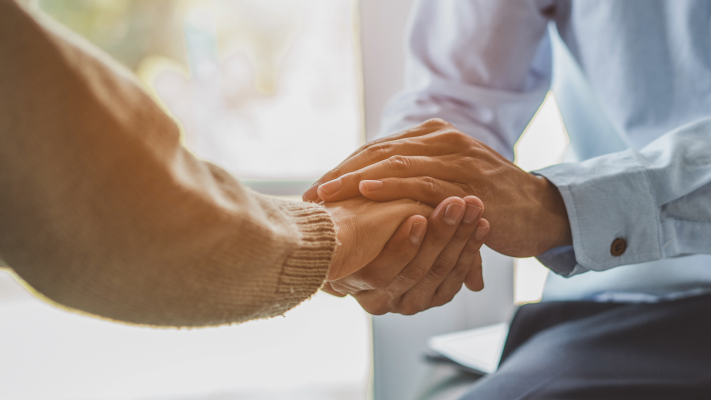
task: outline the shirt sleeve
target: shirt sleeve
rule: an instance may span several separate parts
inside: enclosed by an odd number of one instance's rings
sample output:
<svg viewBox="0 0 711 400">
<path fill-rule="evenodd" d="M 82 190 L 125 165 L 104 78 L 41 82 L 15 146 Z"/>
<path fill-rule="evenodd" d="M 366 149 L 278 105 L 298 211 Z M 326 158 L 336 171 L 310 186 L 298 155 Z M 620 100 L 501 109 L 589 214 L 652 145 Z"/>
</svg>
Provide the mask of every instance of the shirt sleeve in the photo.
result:
<svg viewBox="0 0 711 400">
<path fill-rule="evenodd" d="M 324 207 L 275 199 L 250 191 L 220 167 L 198 159 L 182 145 L 179 125 L 155 103 L 132 74 L 83 41 L 41 15 L 32 17 L 13 0 L 0 0 L 0 175 L 0 256 L 39 296 L 75 310 L 127 323 L 164 326 L 197 326 L 220 325 L 279 315 L 313 295 L 324 282 L 336 243 L 334 224 Z"/>
<path fill-rule="evenodd" d="M 579 163 L 561 164 L 536 171 L 558 187 L 566 204 L 573 237 L 573 247 L 553 249 L 539 257 L 542 262 L 561 275 L 570 276 L 588 271 L 603 271 L 620 265 L 633 264 L 693 254 L 711 254 L 711 145 L 711 117 L 681 127 L 662 136 L 639 151 L 631 149 L 594 158 Z"/>
<path fill-rule="evenodd" d="M 421 0 L 416 2 L 407 33 L 405 88 L 390 100 L 384 112 L 380 135 L 388 135 L 433 118 L 441 118 L 451 123 L 463 132 L 486 144 L 508 158 L 513 159 L 513 147 L 542 102 L 550 86 L 551 70 L 551 57 L 550 44 L 546 31 L 552 0 L 510 0 L 494 1 L 472 0 Z"/>
</svg>

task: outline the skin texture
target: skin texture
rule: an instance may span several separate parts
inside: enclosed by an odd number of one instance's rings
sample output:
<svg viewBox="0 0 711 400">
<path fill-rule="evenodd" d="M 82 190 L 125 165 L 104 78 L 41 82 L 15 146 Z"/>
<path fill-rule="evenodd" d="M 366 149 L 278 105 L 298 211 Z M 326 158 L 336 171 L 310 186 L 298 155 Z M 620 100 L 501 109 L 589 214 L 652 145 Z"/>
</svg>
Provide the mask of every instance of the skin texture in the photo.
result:
<svg viewBox="0 0 711 400">
<path fill-rule="evenodd" d="M 387 202 L 374 202 L 362 197 L 350 199 L 324 205 L 331 214 L 335 222 L 337 239 L 339 243 L 335 250 L 329 269 L 327 281 L 337 280 L 350 275 L 359 270 L 376 258 L 390 238 L 404 221 L 413 215 L 428 216 L 432 213 L 432 207 L 406 199 Z"/>
<path fill-rule="evenodd" d="M 484 207 L 482 201 L 472 195 L 463 199 L 452 197 L 444 200 L 427 219 L 421 216 L 412 216 L 405 221 L 388 241 L 376 258 L 363 268 L 345 277 L 327 282 L 322 290 L 337 296 L 352 295 L 368 313 L 379 315 L 389 312 L 394 312 L 409 315 L 448 303 L 460 291 L 463 282 L 470 290 L 479 291 L 484 287 L 480 249 L 489 231 L 489 222 L 481 218 Z"/>
<path fill-rule="evenodd" d="M 433 206 L 450 196 L 477 195 L 487 206 L 486 218 L 491 222 L 491 231 L 486 241 L 487 245 L 500 253 L 516 257 L 537 256 L 554 247 L 572 244 L 572 237 L 564 202 L 556 187 L 544 178 L 527 173 L 484 144 L 464 134 L 443 120 L 433 119 L 407 130 L 370 143 L 360 148 L 337 167 L 325 174 L 303 197 L 307 200 L 339 201 L 361 195 L 371 200 L 380 201 L 408 198 Z"/>
</svg>

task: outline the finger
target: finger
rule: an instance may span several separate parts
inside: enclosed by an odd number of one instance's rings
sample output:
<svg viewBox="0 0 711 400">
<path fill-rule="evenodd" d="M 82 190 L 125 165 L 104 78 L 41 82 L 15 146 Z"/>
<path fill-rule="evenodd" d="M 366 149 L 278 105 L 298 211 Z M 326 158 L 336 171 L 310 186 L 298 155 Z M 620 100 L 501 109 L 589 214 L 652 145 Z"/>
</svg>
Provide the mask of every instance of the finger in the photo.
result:
<svg viewBox="0 0 711 400">
<path fill-rule="evenodd" d="M 390 153 L 377 150 L 378 147 L 390 142 L 400 141 L 404 142 L 404 139 L 419 137 L 443 130 L 453 130 L 454 126 L 443 120 L 439 119 L 431 119 L 421 124 L 412 127 L 406 130 L 370 142 L 362 146 L 354 152 L 336 167 L 322 176 L 314 185 L 318 187 L 321 184 L 328 182 L 348 173 L 352 172 L 371 164 L 376 161 L 367 162 L 368 159 L 380 161 L 390 157 L 399 151 L 406 152 L 402 148 L 394 147 L 389 147 L 394 151 Z M 437 151 L 439 146 L 447 141 L 435 141 L 434 143 L 430 143 L 429 148 L 424 149 L 421 147 L 418 149 L 426 152 L 422 154 L 430 154 L 434 151 Z M 303 200 L 316 202 L 317 194 L 316 190 L 312 187 L 302 196 Z"/>
<path fill-rule="evenodd" d="M 306 190 L 302 196 L 302 201 L 307 202 L 313 202 L 317 203 L 318 197 L 317 190 L 319 186 L 321 183 L 321 181 L 317 181 L 311 185 L 309 189 Z"/>
<path fill-rule="evenodd" d="M 481 253 L 478 253 L 476 258 L 465 280 L 465 284 L 468 289 L 472 291 L 479 291 L 483 290 L 484 286 L 483 273 L 483 267 Z"/>
<path fill-rule="evenodd" d="M 404 307 L 422 310 L 430 307 L 440 285 L 449 277 L 461 287 L 479 248 L 471 247 L 471 240 L 476 229 L 480 218 L 483 212 L 484 206 L 480 199 L 473 196 L 467 196 L 464 200 L 467 206 L 465 216 L 451 239 L 441 249 L 433 249 L 433 251 L 439 250 L 439 254 L 426 275 L 413 287 L 404 294 L 401 301 Z M 435 229 L 434 225 L 431 230 Z"/>
<path fill-rule="evenodd" d="M 458 262 L 455 266 L 452 271 L 445 279 L 436 290 L 431 297 L 430 302 L 427 308 L 438 307 L 448 303 L 452 300 L 461 289 L 468 274 L 471 269 L 471 265 L 467 265 L 463 263 Z"/>
<path fill-rule="evenodd" d="M 372 315 L 382 315 L 396 310 L 396 300 L 384 290 L 369 290 L 360 292 L 354 295 L 353 296 L 365 311 Z"/>
<path fill-rule="evenodd" d="M 482 259 L 480 251 L 478 251 L 473 264 L 465 280 L 465 284 L 467 288 L 473 291 L 481 291 L 484 287 Z M 490 229 L 490 224 L 486 219 L 482 219 L 480 222 L 474 235 L 477 241 L 481 242 L 480 248 L 487 239 Z"/>
<path fill-rule="evenodd" d="M 462 185 L 437 179 L 427 176 L 409 178 L 387 178 L 376 180 L 371 180 L 361 181 L 359 185 L 359 192 L 365 197 L 371 200 L 382 202 L 394 199 L 406 198 L 418 201 L 434 207 L 446 198 L 453 196 L 462 197 L 467 196 L 467 189 Z"/>
<path fill-rule="evenodd" d="M 371 143 L 356 154 L 343 161 L 339 166 L 322 177 L 324 183 L 336 178 L 366 167 L 373 164 L 384 161 L 394 156 L 430 156 L 430 157 L 453 154 L 461 150 L 461 146 L 454 146 L 446 140 L 436 140 L 442 135 L 434 134 L 430 134 L 425 136 L 405 138 L 394 140 Z"/>
<path fill-rule="evenodd" d="M 429 176 L 434 178 L 452 182 L 456 182 L 457 178 L 462 176 L 462 166 L 457 163 L 457 156 L 449 155 L 441 156 L 393 156 L 385 160 L 347 174 L 321 185 L 317 190 L 318 196 L 329 203 L 359 196 L 359 183 L 364 180 L 377 180 L 385 178 L 403 178 L 423 176 Z"/>
<path fill-rule="evenodd" d="M 413 287 L 426 275 L 437 258 L 455 233 L 466 210 L 466 202 L 460 198 L 452 197 L 443 201 L 430 216 L 428 224 L 428 230 L 415 258 L 406 266 L 387 289 L 388 293 L 394 297 L 399 297 Z"/>
<path fill-rule="evenodd" d="M 339 292 L 352 295 L 364 290 L 369 290 L 387 287 L 415 256 L 421 244 L 427 230 L 427 219 L 419 215 L 413 215 L 404 221 L 398 229 L 388 241 L 383 249 L 374 260 L 358 271 L 342 279 L 331 282 L 333 288 Z"/>
<path fill-rule="evenodd" d="M 386 290 L 366 290 L 353 295 L 365 311 L 373 315 L 382 315 L 389 312 L 399 312 L 407 315 L 411 315 L 429 308 L 443 305 L 451 301 L 462 287 L 462 281 L 472 276 L 471 271 L 475 267 L 470 264 L 472 258 L 470 254 L 474 253 L 474 263 L 478 268 L 478 284 L 480 288 L 471 290 L 481 290 L 483 283 L 481 276 L 481 259 L 479 250 L 486 239 L 486 234 L 479 240 L 475 239 L 476 230 L 463 250 L 464 257 L 460 257 L 454 269 L 440 286 L 430 304 L 423 306 L 415 304 L 408 309 L 402 301 L 402 296 L 392 293 Z M 480 219 L 477 227 L 483 224 L 488 226 L 488 221 Z"/>
<path fill-rule="evenodd" d="M 481 252 L 478 252 L 475 260 L 470 271 L 465 280 L 465 283 L 468 288 L 473 291 L 479 291 L 484 288 L 483 271 Z M 474 235 L 481 238 L 482 243 L 486 242 L 490 229 L 490 225 L 487 220 L 483 220 Z"/>
<path fill-rule="evenodd" d="M 480 267 L 481 263 L 480 250 L 484 243 L 486 236 L 478 236 L 477 231 L 480 227 L 484 226 L 488 227 L 488 221 L 484 219 L 480 219 L 476 229 L 470 238 L 462 252 L 453 270 L 438 287 L 432 297 L 431 307 L 444 305 L 453 299 L 456 294 L 461 290 L 463 284 L 469 279 L 471 284 L 480 285 L 471 290 L 477 291 L 483 289 L 483 280 Z"/>
<path fill-rule="evenodd" d="M 322 286 L 320 290 L 327 293 L 337 297 L 344 297 L 347 295 L 334 290 L 329 282 L 325 282 L 323 286 Z"/>
</svg>

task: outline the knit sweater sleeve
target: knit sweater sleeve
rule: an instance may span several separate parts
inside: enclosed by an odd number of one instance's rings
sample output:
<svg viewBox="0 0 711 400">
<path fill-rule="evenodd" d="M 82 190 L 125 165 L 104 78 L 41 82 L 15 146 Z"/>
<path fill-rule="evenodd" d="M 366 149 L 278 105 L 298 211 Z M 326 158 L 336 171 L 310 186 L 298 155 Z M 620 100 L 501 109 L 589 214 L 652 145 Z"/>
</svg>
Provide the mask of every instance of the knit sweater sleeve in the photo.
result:
<svg viewBox="0 0 711 400">
<path fill-rule="evenodd" d="M 0 177 L 0 256 L 27 284 L 44 297 L 59 304 L 94 315 L 130 323 L 163 326 L 202 326 L 226 324 L 281 314 L 313 295 L 324 281 L 337 242 L 330 214 L 321 206 L 280 200 L 253 192 L 217 166 L 198 159 L 182 146 L 179 125 L 146 94 L 133 75 L 81 40 L 22 8 L 14 0 L 0 0 Z"/>
</svg>

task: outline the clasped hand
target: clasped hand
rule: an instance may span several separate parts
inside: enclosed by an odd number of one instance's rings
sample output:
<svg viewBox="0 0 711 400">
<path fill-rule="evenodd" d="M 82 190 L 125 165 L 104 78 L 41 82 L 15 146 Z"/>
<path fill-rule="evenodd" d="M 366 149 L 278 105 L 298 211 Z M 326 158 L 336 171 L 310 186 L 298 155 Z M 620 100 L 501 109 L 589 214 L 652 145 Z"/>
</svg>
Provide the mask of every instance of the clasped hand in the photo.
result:
<svg viewBox="0 0 711 400">
<path fill-rule="evenodd" d="M 446 197 L 476 195 L 487 205 L 486 217 L 491 223 L 491 231 L 485 242 L 489 247 L 503 254 L 516 257 L 537 256 L 554 247 L 572 244 L 572 237 L 565 205 L 557 188 L 543 177 L 525 172 L 495 151 L 482 143 L 464 134 L 445 121 L 434 119 L 407 130 L 365 145 L 334 169 L 325 174 L 304 196 L 304 200 L 334 202 L 360 196 L 377 201 L 388 201 L 405 198 L 415 200 L 434 207 Z"/>
<path fill-rule="evenodd" d="M 369 240 L 380 242 L 393 231 L 394 221 L 405 220 L 376 257 L 374 252 L 366 267 L 337 273 L 323 290 L 336 294 L 353 294 L 367 311 L 378 314 L 391 311 L 409 314 L 448 302 L 460 288 L 462 278 L 471 290 L 480 290 L 483 286 L 479 249 L 483 243 L 503 254 L 515 257 L 537 256 L 552 248 L 572 244 L 572 237 L 565 205 L 557 188 L 543 177 L 525 172 L 488 146 L 464 134 L 445 121 L 434 119 L 405 131 L 366 144 L 316 182 L 303 196 L 305 201 L 324 202 L 330 209 L 345 201 L 359 201 L 365 207 L 364 198 L 378 202 L 398 212 L 380 214 L 376 223 L 384 229 L 373 237 L 373 231 L 364 226 L 361 233 L 369 238 L 358 238 L 355 243 L 363 252 Z M 476 222 L 445 226 L 443 210 L 460 202 L 482 208 Z M 422 204 L 437 208 L 430 216 L 426 235 L 421 246 L 407 240 L 408 235 L 423 228 L 424 217 L 406 217 L 413 214 L 425 215 Z M 476 224 L 487 233 L 472 236 Z M 486 218 L 492 222 L 490 232 L 488 220 L 483 219 L 483 201 L 487 206 Z M 354 251 L 343 245 L 341 257 Z M 403 203 L 403 198 L 422 203 Z"/>
<path fill-rule="evenodd" d="M 331 263 L 324 291 L 339 296 L 352 295 L 366 311 L 376 315 L 393 312 L 409 315 L 449 302 L 461 288 L 463 282 L 472 290 L 481 290 L 483 286 L 481 259 L 479 252 L 489 230 L 488 221 L 481 219 L 484 206 L 477 197 L 468 196 L 464 198 L 452 197 L 443 200 L 434 210 L 426 205 L 409 200 L 397 200 L 385 202 L 376 202 L 360 197 L 324 205 L 332 215 L 337 228 L 338 245 Z"/>
</svg>

